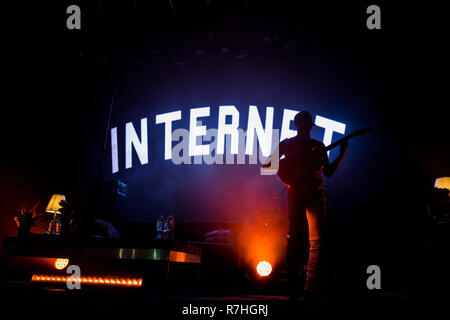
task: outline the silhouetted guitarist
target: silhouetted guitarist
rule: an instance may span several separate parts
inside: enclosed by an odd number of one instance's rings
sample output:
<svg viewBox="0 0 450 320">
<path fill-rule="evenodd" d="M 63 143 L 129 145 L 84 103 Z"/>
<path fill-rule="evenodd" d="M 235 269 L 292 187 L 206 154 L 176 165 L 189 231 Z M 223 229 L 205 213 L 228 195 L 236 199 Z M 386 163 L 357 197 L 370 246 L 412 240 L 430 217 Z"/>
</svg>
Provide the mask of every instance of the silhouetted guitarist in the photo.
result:
<svg viewBox="0 0 450 320">
<path fill-rule="evenodd" d="M 318 295 L 318 283 L 320 260 L 320 253 L 323 240 L 326 209 L 326 202 L 322 178 L 322 173 L 327 177 L 331 177 L 341 164 L 348 147 L 347 139 L 341 144 L 339 156 L 330 164 L 324 144 L 316 140 L 310 138 L 310 131 L 314 125 L 311 114 L 306 111 L 302 111 L 295 116 L 294 123 L 297 129 L 297 135 L 292 138 L 283 140 L 279 145 L 279 157 L 286 156 L 282 161 L 289 163 L 289 174 L 295 181 L 294 185 L 289 185 L 287 198 L 289 219 L 289 228 L 287 250 L 287 258 L 289 293 L 291 299 L 297 299 L 299 293 L 299 272 L 302 278 L 304 273 L 302 260 L 303 256 L 305 223 L 307 218 L 309 232 L 309 238 L 310 250 L 304 290 L 305 297 Z M 280 170 L 283 169 L 280 162 Z"/>
</svg>

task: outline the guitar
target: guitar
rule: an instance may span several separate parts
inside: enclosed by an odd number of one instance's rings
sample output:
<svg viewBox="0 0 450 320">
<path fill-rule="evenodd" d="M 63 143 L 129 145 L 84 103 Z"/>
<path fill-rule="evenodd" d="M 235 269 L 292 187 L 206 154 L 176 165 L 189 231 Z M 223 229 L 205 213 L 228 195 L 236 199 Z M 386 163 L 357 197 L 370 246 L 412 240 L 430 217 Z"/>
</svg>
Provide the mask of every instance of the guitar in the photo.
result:
<svg viewBox="0 0 450 320">
<path fill-rule="evenodd" d="M 298 161 L 294 161 L 297 159 L 292 159 L 284 158 L 279 161 L 279 166 L 277 174 L 280 179 L 287 185 L 293 186 L 297 184 L 301 179 L 302 171 L 298 164 Z M 374 130 L 373 127 L 370 126 L 357 130 L 333 143 L 325 147 L 325 151 L 328 151 L 357 136 L 362 136 Z"/>
</svg>

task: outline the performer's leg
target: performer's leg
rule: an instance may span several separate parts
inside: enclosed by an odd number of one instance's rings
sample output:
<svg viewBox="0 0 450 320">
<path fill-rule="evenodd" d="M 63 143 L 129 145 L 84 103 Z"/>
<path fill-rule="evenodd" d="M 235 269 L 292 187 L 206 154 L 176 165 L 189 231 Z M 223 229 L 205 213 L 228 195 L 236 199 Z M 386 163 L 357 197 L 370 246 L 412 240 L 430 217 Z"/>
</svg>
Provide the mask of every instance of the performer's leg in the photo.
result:
<svg viewBox="0 0 450 320">
<path fill-rule="evenodd" d="M 288 203 L 289 225 L 289 229 L 286 254 L 287 262 L 288 289 L 290 297 L 296 297 L 301 293 L 302 289 L 299 280 L 299 274 L 303 276 L 303 265 L 302 261 L 303 255 L 304 226 L 306 217 L 306 208 L 304 200 L 297 194 L 291 190 L 288 190 Z"/>
<path fill-rule="evenodd" d="M 326 207 L 326 202 L 324 192 L 320 191 L 313 196 L 308 203 L 307 214 L 310 247 L 307 271 L 307 276 L 304 290 L 313 294 L 318 294 L 319 284 L 319 277 L 321 257 L 321 252 L 324 238 Z"/>
</svg>

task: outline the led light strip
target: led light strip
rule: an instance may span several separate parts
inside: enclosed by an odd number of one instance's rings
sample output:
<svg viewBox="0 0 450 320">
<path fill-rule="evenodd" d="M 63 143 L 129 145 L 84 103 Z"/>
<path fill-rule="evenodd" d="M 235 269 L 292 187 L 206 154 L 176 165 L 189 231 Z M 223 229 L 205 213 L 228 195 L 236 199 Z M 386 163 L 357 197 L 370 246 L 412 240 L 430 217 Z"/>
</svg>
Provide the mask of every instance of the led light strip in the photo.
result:
<svg viewBox="0 0 450 320">
<path fill-rule="evenodd" d="M 63 283 L 68 281 L 68 280 L 84 284 L 91 285 L 113 286 L 132 287 L 142 287 L 142 278 L 130 278 L 108 277 L 96 277 L 92 276 L 82 277 L 73 277 L 65 276 L 49 275 L 45 275 L 33 274 L 31 281 L 34 282 L 44 282 Z"/>
</svg>

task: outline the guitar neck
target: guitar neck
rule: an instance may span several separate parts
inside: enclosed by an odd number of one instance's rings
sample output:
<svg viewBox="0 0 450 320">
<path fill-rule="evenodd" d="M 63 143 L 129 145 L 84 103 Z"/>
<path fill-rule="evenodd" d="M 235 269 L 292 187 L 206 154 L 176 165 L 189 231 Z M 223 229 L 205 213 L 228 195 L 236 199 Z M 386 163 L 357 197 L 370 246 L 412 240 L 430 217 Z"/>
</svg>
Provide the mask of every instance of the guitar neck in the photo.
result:
<svg viewBox="0 0 450 320">
<path fill-rule="evenodd" d="M 352 138 L 356 136 L 355 132 L 344 137 L 329 145 L 325 147 L 325 151 L 328 151 L 335 148 L 336 147 L 340 145 L 344 142 L 347 141 Z"/>
</svg>

